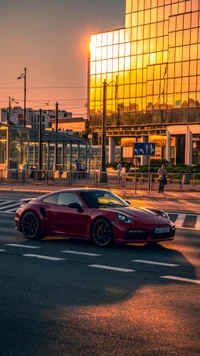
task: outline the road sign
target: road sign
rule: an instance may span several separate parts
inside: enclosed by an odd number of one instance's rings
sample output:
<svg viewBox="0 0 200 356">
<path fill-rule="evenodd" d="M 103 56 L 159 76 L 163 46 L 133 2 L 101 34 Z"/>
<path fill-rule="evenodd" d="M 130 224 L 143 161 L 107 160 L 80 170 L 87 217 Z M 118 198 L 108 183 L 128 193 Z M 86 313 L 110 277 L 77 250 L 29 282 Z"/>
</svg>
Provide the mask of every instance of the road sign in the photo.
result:
<svg viewBox="0 0 200 356">
<path fill-rule="evenodd" d="M 134 156 L 137 155 L 149 155 L 154 156 L 155 154 L 155 143 L 140 143 L 136 142 L 135 144 L 134 142 Z"/>
</svg>

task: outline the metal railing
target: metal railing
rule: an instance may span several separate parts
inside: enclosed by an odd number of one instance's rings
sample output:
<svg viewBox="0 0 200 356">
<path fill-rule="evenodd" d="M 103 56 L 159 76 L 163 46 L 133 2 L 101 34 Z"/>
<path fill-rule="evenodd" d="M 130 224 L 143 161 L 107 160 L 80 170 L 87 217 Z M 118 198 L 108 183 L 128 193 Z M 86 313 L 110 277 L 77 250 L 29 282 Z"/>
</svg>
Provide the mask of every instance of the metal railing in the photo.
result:
<svg viewBox="0 0 200 356">
<path fill-rule="evenodd" d="M 28 171 L 16 169 L 4 170 L 0 169 L 0 184 L 21 184 L 54 185 L 73 186 L 71 185 L 80 186 L 89 186 L 93 187 L 110 186 L 123 189 L 131 189 L 136 191 L 141 190 L 154 191 L 158 190 L 158 177 L 157 173 L 144 173 L 140 172 L 132 173 L 122 173 L 120 181 L 116 171 L 107 173 L 107 183 L 100 183 L 100 176 L 101 172 L 96 170 L 90 171 L 68 171 L 38 170 L 28 170 Z M 200 190 L 200 173 L 168 173 L 167 178 L 167 184 L 164 190 Z"/>
</svg>

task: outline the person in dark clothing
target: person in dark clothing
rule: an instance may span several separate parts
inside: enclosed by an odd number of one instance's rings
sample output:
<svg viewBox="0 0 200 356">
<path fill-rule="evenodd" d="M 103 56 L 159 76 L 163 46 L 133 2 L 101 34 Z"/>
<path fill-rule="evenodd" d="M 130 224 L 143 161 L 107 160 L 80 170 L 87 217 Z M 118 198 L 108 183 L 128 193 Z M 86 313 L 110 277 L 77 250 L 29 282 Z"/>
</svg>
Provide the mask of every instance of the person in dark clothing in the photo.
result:
<svg viewBox="0 0 200 356">
<path fill-rule="evenodd" d="M 75 160 L 76 168 L 75 179 L 78 178 L 80 179 L 80 164 L 78 160 Z"/>
<path fill-rule="evenodd" d="M 164 192 L 164 187 L 166 183 L 167 185 L 167 170 L 165 168 L 164 163 L 158 171 L 159 179 L 158 177 L 159 183 L 159 188 L 158 192 L 161 193 L 159 192 Z"/>
</svg>

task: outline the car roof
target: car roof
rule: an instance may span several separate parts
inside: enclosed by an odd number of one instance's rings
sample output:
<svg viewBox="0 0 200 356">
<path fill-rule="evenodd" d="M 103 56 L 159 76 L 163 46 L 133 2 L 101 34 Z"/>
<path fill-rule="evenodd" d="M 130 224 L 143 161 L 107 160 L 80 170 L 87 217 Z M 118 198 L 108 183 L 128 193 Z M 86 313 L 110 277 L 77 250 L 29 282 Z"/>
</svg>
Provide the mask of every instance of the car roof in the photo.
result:
<svg viewBox="0 0 200 356">
<path fill-rule="evenodd" d="M 71 192 L 75 193 L 78 192 L 76 193 L 91 192 L 98 193 L 103 192 L 107 192 L 111 193 L 108 189 L 96 188 L 89 188 L 85 187 L 87 188 L 69 188 L 53 191 L 42 195 L 37 198 L 42 199 L 43 199 L 48 196 L 51 195 L 60 193 Z"/>
</svg>

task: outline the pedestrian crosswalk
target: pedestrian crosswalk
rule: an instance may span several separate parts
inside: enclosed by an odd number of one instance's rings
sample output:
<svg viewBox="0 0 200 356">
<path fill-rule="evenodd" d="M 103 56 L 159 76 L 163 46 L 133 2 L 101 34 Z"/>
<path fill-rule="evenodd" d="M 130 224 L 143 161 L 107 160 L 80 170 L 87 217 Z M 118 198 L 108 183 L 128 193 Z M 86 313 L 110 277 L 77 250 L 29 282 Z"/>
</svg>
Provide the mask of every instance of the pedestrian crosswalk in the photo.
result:
<svg viewBox="0 0 200 356">
<path fill-rule="evenodd" d="M 14 214 L 17 209 L 20 205 L 22 203 L 16 201 L 6 200 L 0 200 L 0 213 L 12 213 Z"/>
<path fill-rule="evenodd" d="M 191 229 L 200 230 L 200 215 L 193 213 L 195 214 L 189 213 L 176 213 L 170 212 L 172 213 L 168 213 L 168 214 L 170 218 L 175 224 L 177 229 Z M 4 200 L 0 200 L 0 213 L 10 214 L 14 215 L 21 203 L 18 201 Z"/>
</svg>

